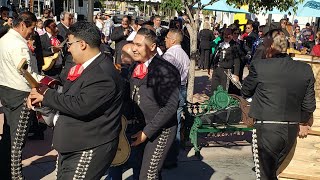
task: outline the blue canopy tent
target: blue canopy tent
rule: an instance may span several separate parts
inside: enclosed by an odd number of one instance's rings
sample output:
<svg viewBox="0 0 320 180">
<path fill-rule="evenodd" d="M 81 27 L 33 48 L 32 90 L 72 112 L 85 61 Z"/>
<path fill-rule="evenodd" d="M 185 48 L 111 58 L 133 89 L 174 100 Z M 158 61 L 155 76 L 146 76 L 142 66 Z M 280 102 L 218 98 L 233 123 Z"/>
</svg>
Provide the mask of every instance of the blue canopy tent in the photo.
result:
<svg viewBox="0 0 320 180">
<path fill-rule="evenodd" d="M 231 6 L 227 4 L 226 0 L 220 0 L 216 2 L 215 2 L 212 4 L 208 5 L 204 7 L 204 10 L 217 11 L 233 13 L 249 13 L 249 12 L 243 9 L 238 9 Z M 204 5 L 208 4 L 211 0 L 201 0 L 201 4 Z M 198 4 L 197 4 L 192 7 L 194 8 L 198 8 Z"/>
<path fill-rule="evenodd" d="M 298 6 L 298 8 L 297 13 L 296 11 L 297 16 L 310 17 L 320 17 L 320 0 L 307 0 Z"/>
</svg>

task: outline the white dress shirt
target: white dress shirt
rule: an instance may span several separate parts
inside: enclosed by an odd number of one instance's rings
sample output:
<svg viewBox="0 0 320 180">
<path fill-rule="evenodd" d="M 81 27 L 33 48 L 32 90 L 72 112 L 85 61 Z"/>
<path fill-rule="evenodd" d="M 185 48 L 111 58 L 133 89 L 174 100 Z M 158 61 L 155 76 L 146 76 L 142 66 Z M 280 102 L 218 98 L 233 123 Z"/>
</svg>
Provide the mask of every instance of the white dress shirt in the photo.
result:
<svg viewBox="0 0 320 180">
<path fill-rule="evenodd" d="M 172 64 L 179 70 L 181 78 L 181 84 L 182 86 L 186 85 L 187 81 L 188 73 L 190 64 L 190 60 L 188 56 L 184 50 L 182 49 L 181 45 L 175 45 L 171 47 L 161 56 L 166 60 Z"/>
<path fill-rule="evenodd" d="M 23 58 L 27 59 L 28 70 L 34 78 L 38 81 L 43 77 L 33 72 L 37 72 L 37 68 L 36 63 L 30 61 L 31 53 L 27 45 L 27 41 L 16 31 L 14 29 L 10 29 L 0 40 L 0 85 L 4 86 L 21 91 L 30 92 L 31 88 L 26 80 L 20 73 L 18 69 L 18 66 Z"/>
</svg>

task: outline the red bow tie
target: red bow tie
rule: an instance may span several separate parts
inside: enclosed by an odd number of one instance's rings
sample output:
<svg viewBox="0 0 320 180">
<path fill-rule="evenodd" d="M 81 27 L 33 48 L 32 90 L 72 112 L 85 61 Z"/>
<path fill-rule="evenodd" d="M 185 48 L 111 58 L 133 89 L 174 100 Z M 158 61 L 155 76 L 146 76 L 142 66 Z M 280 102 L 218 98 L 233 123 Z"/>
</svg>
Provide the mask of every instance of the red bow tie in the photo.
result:
<svg viewBox="0 0 320 180">
<path fill-rule="evenodd" d="M 80 64 L 73 66 L 69 71 L 68 75 L 67 80 L 73 81 L 75 80 L 80 76 L 84 69 L 82 65 Z"/>
<path fill-rule="evenodd" d="M 145 64 L 143 63 L 139 63 L 141 64 L 138 64 L 135 68 L 133 72 L 132 77 L 140 79 L 143 79 L 148 72 L 148 70 Z"/>
<path fill-rule="evenodd" d="M 51 45 L 54 46 L 59 46 L 60 45 L 60 41 L 55 37 L 52 36 L 51 39 Z"/>
</svg>

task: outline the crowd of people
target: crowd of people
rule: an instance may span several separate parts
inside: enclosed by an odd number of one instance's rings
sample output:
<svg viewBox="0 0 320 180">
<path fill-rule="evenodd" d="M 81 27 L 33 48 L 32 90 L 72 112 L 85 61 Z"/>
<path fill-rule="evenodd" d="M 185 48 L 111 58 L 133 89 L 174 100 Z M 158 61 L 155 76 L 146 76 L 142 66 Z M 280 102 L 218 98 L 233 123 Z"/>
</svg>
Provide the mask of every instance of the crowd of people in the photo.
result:
<svg viewBox="0 0 320 180">
<path fill-rule="evenodd" d="M 44 17 L 38 18 L 31 12 L 22 12 L 13 17 L 9 17 L 9 9 L 1 6 L 0 45 L 0 97 L 5 117 L 5 121 L 0 143 L 0 177 L 7 179 L 22 179 L 21 154 L 32 120 L 36 138 L 43 139 L 43 131 L 46 127 L 40 127 L 37 119 L 53 117 L 48 124 L 54 124 L 52 147 L 58 151 L 57 164 L 57 179 L 100 179 L 108 170 L 108 179 L 120 180 L 124 169 L 133 167 L 133 179 L 161 179 L 161 169 L 177 167 L 180 144 L 181 117 L 187 94 L 186 89 L 190 63 L 190 37 L 187 30 L 188 16 L 182 14 L 170 21 L 169 28 L 161 27 L 161 17 L 156 15 L 145 21 L 127 16 L 123 16 L 120 26 L 116 26 L 109 13 L 98 13 L 94 18 L 94 23 L 83 21 L 76 21 L 72 13 L 64 12 L 60 13 L 60 23 L 50 17 L 51 11 L 45 10 Z M 314 85 L 315 80 L 310 65 L 293 61 L 286 53 L 290 40 L 287 35 L 288 31 L 282 25 L 277 27 L 260 26 L 257 20 L 245 24 L 245 31 L 241 32 L 239 21 L 220 29 L 216 24 L 211 25 L 206 17 L 203 22 L 203 26 L 198 35 L 200 57 L 198 61 L 198 68 L 212 72 L 212 93 L 220 84 L 227 92 L 253 98 L 249 115 L 256 119 L 255 123 L 259 153 L 259 163 L 256 167 L 257 174 L 261 179 L 276 178 L 276 170 L 290 150 L 297 135 L 305 136 L 309 126 L 308 122 L 315 108 Z M 128 127 L 125 133 L 131 146 L 130 158 L 122 165 L 110 167 L 118 149 L 122 118 L 127 120 Z M 250 73 L 243 82 L 243 69 L 248 64 Z M 242 84 L 242 90 L 235 86 L 234 82 Z M 270 134 L 276 143 L 266 140 Z M 30 78 L 29 73 L 39 84 L 33 82 Z M 49 109 L 49 113 L 44 112 L 45 108 Z M 116 49 L 111 49 L 113 42 Z M 289 81 L 289 76 L 296 81 Z M 312 33 L 307 40 L 311 41 Z M 303 40 L 301 46 L 306 46 Z"/>
</svg>

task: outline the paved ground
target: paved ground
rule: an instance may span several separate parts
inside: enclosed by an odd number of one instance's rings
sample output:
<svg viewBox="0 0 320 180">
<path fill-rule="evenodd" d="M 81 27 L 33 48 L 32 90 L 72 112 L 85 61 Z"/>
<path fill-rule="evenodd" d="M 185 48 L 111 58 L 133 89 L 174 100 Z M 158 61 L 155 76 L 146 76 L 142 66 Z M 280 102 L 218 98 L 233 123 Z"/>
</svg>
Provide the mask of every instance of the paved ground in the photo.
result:
<svg viewBox="0 0 320 180">
<path fill-rule="evenodd" d="M 185 150 L 181 150 L 179 159 L 178 168 L 163 171 L 163 179 L 173 180 L 177 179 L 196 180 L 255 180 L 254 172 L 251 170 L 253 166 L 251 147 L 249 143 L 245 141 L 250 139 L 250 134 L 239 134 L 237 135 L 211 138 L 210 147 L 204 147 L 201 151 L 202 159 L 199 159 L 194 156 L 194 151 L 189 147 Z M 55 180 L 55 164 L 56 152 L 51 149 L 51 138 L 52 130 L 48 129 L 46 132 L 44 141 L 28 141 L 24 150 L 23 157 L 23 166 L 24 164 L 23 172 L 27 180 L 36 180 L 40 179 L 47 180 Z M 205 71 L 196 71 L 195 88 L 195 100 L 200 101 L 208 97 L 204 94 L 209 94 L 210 90 L 210 79 Z M 131 179 L 132 171 L 130 169 L 124 173 L 123 179 Z M 206 144 L 207 140 L 201 138 L 201 142 Z M 0 117 L 0 122 L 4 119 Z"/>
</svg>

